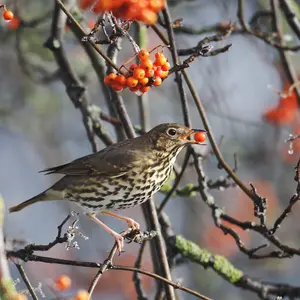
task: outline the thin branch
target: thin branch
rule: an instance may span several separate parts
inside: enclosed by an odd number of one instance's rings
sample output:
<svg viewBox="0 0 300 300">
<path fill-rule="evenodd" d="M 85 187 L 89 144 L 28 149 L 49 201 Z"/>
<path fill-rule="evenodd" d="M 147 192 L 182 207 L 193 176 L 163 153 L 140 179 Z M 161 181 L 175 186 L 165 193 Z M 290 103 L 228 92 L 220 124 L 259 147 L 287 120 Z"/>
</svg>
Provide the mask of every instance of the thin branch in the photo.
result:
<svg viewBox="0 0 300 300">
<path fill-rule="evenodd" d="M 244 0 L 238 0 L 238 7 L 237 16 L 241 25 L 243 30 L 249 34 L 254 36 L 262 40 L 266 43 L 278 49 L 280 49 L 286 51 L 293 51 L 295 52 L 300 50 L 300 45 L 295 46 L 291 47 L 282 45 L 281 44 L 276 42 L 273 37 L 261 32 L 253 31 L 250 26 L 245 20 L 244 9 Z"/>
<path fill-rule="evenodd" d="M 296 202 L 300 200 L 300 159 L 299 159 L 296 167 L 295 168 L 296 174 L 294 180 L 297 182 L 296 193 L 292 196 L 288 205 L 282 213 L 274 223 L 273 227 L 270 231 L 271 234 L 274 234 L 281 225 L 281 224 L 286 218 L 290 213 L 292 209 Z"/>
<path fill-rule="evenodd" d="M 288 23 L 294 32 L 297 36 L 300 41 L 300 22 L 297 16 L 293 11 L 292 4 L 291 6 L 291 1 L 283 0 L 279 0 L 280 4 L 280 5 Z M 298 5 L 297 3 L 296 5 Z"/>
<path fill-rule="evenodd" d="M 294 65 L 289 54 L 281 49 L 278 49 L 281 61 L 288 80 L 289 80 L 290 84 L 292 85 L 298 81 L 298 78 L 297 73 L 294 67 Z M 281 16 L 279 8 L 279 4 L 278 0 L 271 0 L 271 7 L 273 18 L 273 26 L 274 30 L 277 34 L 279 39 L 279 42 L 282 46 L 282 38 L 284 34 L 282 27 L 280 24 Z M 300 89 L 299 85 L 295 85 L 294 89 L 297 97 L 298 103 L 299 107 L 300 105 Z"/>
<path fill-rule="evenodd" d="M 34 300 L 38 300 L 38 298 L 30 282 L 28 277 L 27 276 L 23 267 L 19 264 L 15 264 L 25 284 L 31 296 Z"/>
<path fill-rule="evenodd" d="M 148 300 L 148 299 L 143 288 L 141 279 L 138 272 L 136 270 L 133 274 L 133 278 L 132 279 L 134 283 L 136 291 L 138 298 L 138 300 Z M 146 246 L 146 242 L 143 242 L 139 250 L 137 258 L 134 266 L 136 269 L 140 269 L 141 267 L 143 254 Z"/>
<path fill-rule="evenodd" d="M 190 153 L 189 149 L 188 149 L 185 155 L 184 161 L 183 161 L 180 172 L 176 177 L 172 187 L 165 197 L 162 201 L 158 209 L 157 210 L 158 215 L 160 215 L 160 214 L 171 197 L 176 190 L 179 184 L 186 169 L 188 165 L 188 162 L 190 157 Z"/>
<path fill-rule="evenodd" d="M 87 34 L 80 25 L 77 21 L 68 10 L 64 4 L 59 0 L 56 0 L 62 11 L 66 14 L 69 19 L 69 21 L 75 24 L 77 28 L 81 31 L 83 37 L 86 36 L 87 36 Z M 120 72 L 121 73 L 122 73 L 119 69 L 117 65 L 108 57 L 105 54 L 99 46 L 95 44 L 92 40 L 88 40 L 88 41 L 99 54 L 106 60 L 108 64 L 112 66 L 115 70 Z"/>
<path fill-rule="evenodd" d="M 223 40 L 231 35 L 234 26 L 230 26 L 228 30 L 223 33 L 214 35 L 207 37 L 206 37 L 199 42 L 198 43 L 195 47 L 183 49 L 178 49 L 178 55 L 183 56 L 189 55 L 194 56 L 194 59 L 198 56 L 208 57 L 217 55 L 217 54 L 228 51 L 228 50 L 231 46 L 231 44 L 225 46 L 221 48 L 214 51 L 207 51 L 207 45 L 212 42 L 217 42 Z M 189 60 L 193 60 L 190 57 Z"/>
<path fill-rule="evenodd" d="M 240 270 L 235 267 L 231 262 L 224 257 L 219 255 L 214 255 L 192 242 L 179 235 L 176 235 L 169 239 L 168 244 L 184 257 L 192 261 L 201 265 L 205 268 L 210 268 L 212 269 L 227 281 L 234 285 L 243 289 L 252 291 L 264 299 L 268 299 L 269 294 L 282 297 L 288 297 L 292 299 L 300 296 L 300 287 L 296 287 L 285 284 L 267 283 L 260 280 L 258 281 L 246 275 Z"/>
<path fill-rule="evenodd" d="M 118 247 L 117 243 L 115 243 L 110 252 L 108 257 L 101 265 L 96 275 L 92 281 L 90 286 L 88 290 L 89 294 L 89 298 L 87 299 L 91 299 L 92 294 L 95 288 L 103 273 L 112 266 L 112 261 L 117 251 L 117 247 Z"/>
<path fill-rule="evenodd" d="M 175 40 L 175 36 L 172 25 L 171 18 L 168 6 L 167 4 L 165 8 L 162 12 L 163 12 L 164 20 L 166 25 L 169 41 L 171 54 L 172 56 L 173 65 L 176 66 L 181 64 L 177 51 L 177 48 Z M 182 75 L 180 71 L 175 70 L 175 81 L 177 85 L 179 93 L 181 103 L 184 122 L 185 126 L 190 127 L 191 127 L 191 123 L 189 111 L 186 94 L 183 85 L 182 79 Z"/>
<path fill-rule="evenodd" d="M 197 297 L 198 298 L 205 300 L 213 300 L 191 289 L 187 288 L 183 286 L 178 283 L 173 282 L 161 276 L 142 269 L 138 269 L 133 267 L 115 265 L 111 267 L 111 270 L 117 270 L 128 271 L 137 272 L 143 274 L 161 281 L 175 288 L 186 292 Z"/>
<path fill-rule="evenodd" d="M 61 78 L 66 87 L 67 94 L 68 94 L 75 107 L 81 111 L 84 125 L 93 150 L 95 153 L 97 150 L 97 146 L 94 135 L 95 134 L 107 145 L 113 144 L 113 141 L 103 128 L 99 118 L 96 118 L 93 113 L 94 107 L 89 105 L 86 93 L 85 92 L 85 88 L 80 81 L 77 76 L 68 60 L 67 55 L 63 46 L 63 27 L 65 23 L 64 15 L 63 15 L 58 2 L 55 2 L 55 7 L 53 15 L 51 34 L 50 38 L 46 41 L 45 45 L 52 51 L 56 61 L 61 71 Z"/>
</svg>

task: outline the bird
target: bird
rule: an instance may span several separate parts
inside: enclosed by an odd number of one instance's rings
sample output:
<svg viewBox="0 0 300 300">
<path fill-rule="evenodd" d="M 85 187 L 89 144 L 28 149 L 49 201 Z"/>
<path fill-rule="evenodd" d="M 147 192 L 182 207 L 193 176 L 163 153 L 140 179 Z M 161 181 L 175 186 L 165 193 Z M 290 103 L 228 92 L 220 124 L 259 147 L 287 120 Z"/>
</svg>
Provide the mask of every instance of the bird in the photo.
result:
<svg viewBox="0 0 300 300">
<path fill-rule="evenodd" d="M 28 200 L 9 208 L 9 212 L 17 212 L 34 203 L 55 200 L 61 201 L 66 200 L 71 201 L 80 206 L 88 217 L 106 230 L 115 239 L 119 253 L 124 245 L 124 236 L 132 229 L 139 230 L 140 225 L 132 219 L 118 214 L 113 211 L 137 206 L 148 200 L 157 192 L 170 176 L 177 156 L 186 145 L 201 144 L 190 137 L 197 132 L 206 132 L 202 129 L 192 129 L 176 123 L 165 123 L 156 126 L 146 133 L 140 136 L 113 144 L 97 152 L 77 159 L 65 164 L 39 171 L 47 175 L 55 173 L 65 175 L 49 188 Z M 127 222 L 128 228 L 120 235 L 104 223 L 97 217 L 98 213 L 111 216 Z"/>
</svg>

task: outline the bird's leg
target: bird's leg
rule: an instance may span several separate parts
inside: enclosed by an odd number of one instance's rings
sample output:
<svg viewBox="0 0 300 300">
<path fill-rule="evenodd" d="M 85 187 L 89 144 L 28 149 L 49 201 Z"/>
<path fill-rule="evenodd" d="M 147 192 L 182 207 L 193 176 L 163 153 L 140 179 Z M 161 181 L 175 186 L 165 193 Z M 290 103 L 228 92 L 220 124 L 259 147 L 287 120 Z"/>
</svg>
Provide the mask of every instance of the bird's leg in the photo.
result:
<svg viewBox="0 0 300 300">
<path fill-rule="evenodd" d="M 122 236 L 125 236 L 131 229 L 131 228 L 135 230 L 139 230 L 140 226 L 139 223 L 138 223 L 132 219 L 127 217 L 121 216 L 115 213 L 111 212 L 103 211 L 102 213 L 106 215 L 108 215 L 127 222 L 128 226 L 127 230 L 124 230 L 126 231 L 122 233 Z"/>
<path fill-rule="evenodd" d="M 113 236 L 116 242 L 118 247 L 117 250 L 118 250 L 120 254 L 124 244 L 124 238 L 121 234 L 117 233 L 104 223 L 97 218 L 96 215 L 91 213 L 92 214 L 87 214 L 89 218 L 105 229 L 109 234 Z"/>
</svg>

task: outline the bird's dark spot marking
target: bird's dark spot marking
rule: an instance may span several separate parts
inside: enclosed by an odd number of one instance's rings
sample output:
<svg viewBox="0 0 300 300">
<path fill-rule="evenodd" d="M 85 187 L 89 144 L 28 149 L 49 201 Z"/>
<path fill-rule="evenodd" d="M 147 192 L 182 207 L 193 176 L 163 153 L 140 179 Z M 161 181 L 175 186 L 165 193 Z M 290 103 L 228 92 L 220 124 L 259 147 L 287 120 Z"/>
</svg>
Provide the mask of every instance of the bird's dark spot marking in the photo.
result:
<svg viewBox="0 0 300 300">
<path fill-rule="evenodd" d="M 142 189 L 143 191 L 148 190 L 150 189 L 151 185 L 149 184 L 147 185 L 142 187 Z"/>
<path fill-rule="evenodd" d="M 96 194 L 102 197 L 105 197 L 109 195 L 111 193 L 107 192 L 108 193 L 102 193 L 98 191 L 98 194 Z"/>
<path fill-rule="evenodd" d="M 85 207 L 94 208 L 98 208 L 96 209 L 100 208 L 99 209 L 103 207 L 103 205 L 98 204 L 94 205 L 88 204 L 85 202 L 81 202 L 80 205 Z"/>
<path fill-rule="evenodd" d="M 143 193 L 137 193 L 132 195 L 134 199 L 143 195 Z"/>
<path fill-rule="evenodd" d="M 102 201 L 106 199 L 103 197 L 98 197 L 97 193 L 95 194 L 97 197 L 89 197 L 85 199 L 88 201 Z"/>
<path fill-rule="evenodd" d="M 107 205 L 106 206 L 107 209 L 112 208 L 115 206 L 115 202 L 117 201 L 113 200 L 112 199 L 111 203 L 110 203 Z"/>
<path fill-rule="evenodd" d="M 155 171 L 151 171 L 151 173 L 150 171 L 148 175 L 151 177 L 155 174 Z"/>
<path fill-rule="evenodd" d="M 113 180 L 108 184 L 113 186 L 114 185 L 118 185 L 119 184 L 118 181 L 115 181 Z"/>
<path fill-rule="evenodd" d="M 125 200 L 126 199 L 129 197 L 130 193 L 131 192 L 125 192 L 123 196 Z"/>
<path fill-rule="evenodd" d="M 125 185 L 118 184 L 120 185 L 114 189 L 116 190 L 117 188 L 119 191 L 122 190 L 126 190 L 128 187 Z"/>
<path fill-rule="evenodd" d="M 74 191 L 77 192 L 80 194 L 83 193 L 91 193 L 95 192 L 95 189 L 93 188 L 81 188 L 77 190 Z"/>
<path fill-rule="evenodd" d="M 112 200 L 112 201 L 117 203 L 124 202 L 124 199 L 119 199 L 115 200 Z"/>
</svg>

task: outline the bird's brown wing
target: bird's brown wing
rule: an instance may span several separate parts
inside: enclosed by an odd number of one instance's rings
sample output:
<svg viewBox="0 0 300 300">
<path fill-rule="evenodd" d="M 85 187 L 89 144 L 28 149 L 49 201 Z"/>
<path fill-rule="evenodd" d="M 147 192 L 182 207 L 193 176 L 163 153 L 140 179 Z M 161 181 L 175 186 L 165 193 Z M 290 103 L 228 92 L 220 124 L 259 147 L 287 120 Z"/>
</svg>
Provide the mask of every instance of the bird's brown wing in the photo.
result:
<svg viewBox="0 0 300 300">
<path fill-rule="evenodd" d="M 126 140 L 126 141 L 110 146 L 97 153 L 88 155 L 75 160 L 69 163 L 62 165 L 46 169 L 40 172 L 43 172 L 49 174 L 57 173 L 61 174 L 78 176 L 87 175 L 91 176 L 102 175 L 112 176 L 116 177 L 121 176 L 127 173 L 132 167 L 134 165 L 138 164 L 141 159 L 144 155 L 140 155 L 140 151 L 134 150 L 134 147 L 131 147 L 131 140 Z"/>
</svg>

